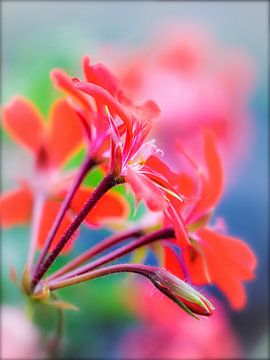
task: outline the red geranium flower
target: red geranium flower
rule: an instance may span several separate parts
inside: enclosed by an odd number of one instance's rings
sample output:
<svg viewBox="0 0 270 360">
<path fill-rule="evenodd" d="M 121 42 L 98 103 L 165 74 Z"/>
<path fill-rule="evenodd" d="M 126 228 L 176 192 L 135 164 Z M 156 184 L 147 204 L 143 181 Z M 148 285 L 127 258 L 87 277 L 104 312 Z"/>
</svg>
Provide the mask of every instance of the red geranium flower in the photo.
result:
<svg viewBox="0 0 270 360">
<path fill-rule="evenodd" d="M 111 139 L 110 172 L 118 176 L 123 176 L 134 192 L 137 201 L 143 199 L 151 211 L 163 211 L 165 222 L 172 224 L 175 230 L 178 245 L 183 247 L 183 257 L 190 274 L 191 279 L 201 283 L 203 278 L 203 283 L 212 282 L 225 292 L 234 307 L 241 307 L 244 303 L 244 293 L 241 282 L 252 278 L 255 265 L 255 257 L 246 244 L 237 239 L 230 238 L 229 247 L 235 247 L 237 256 L 243 256 L 242 264 L 248 275 L 235 271 L 233 265 L 234 259 L 229 258 L 225 261 L 223 272 L 226 276 L 226 281 L 216 274 L 220 273 L 217 266 L 211 264 L 219 261 L 218 256 L 213 259 L 209 254 L 208 247 L 220 248 L 220 241 L 211 242 L 209 235 L 209 230 L 206 226 L 210 219 L 213 211 L 223 192 L 223 172 L 220 157 L 216 147 L 215 136 L 212 132 L 205 131 L 204 138 L 204 164 L 198 166 L 178 143 L 178 147 L 189 163 L 178 175 L 173 173 L 157 156 L 158 150 L 153 140 L 148 137 L 155 118 L 159 112 L 157 106 L 151 101 L 147 102 L 140 106 L 135 106 L 131 100 L 123 92 L 115 79 L 105 67 L 96 65 L 91 66 L 85 61 L 85 74 L 88 69 L 87 82 L 76 81 L 75 87 L 88 95 L 105 108 L 111 130 Z M 120 133 L 118 124 L 120 119 L 127 129 Z M 203 269 L 193 270 L 195 259 Z M 227 238 L 223 234 L 223 245 Z M 198 279 L 197 274 L 205 274 L 200 276 L 201 282 Z M 213 232 L 220 240 L 220 234 Z M 171 251 L 167 249 L 167 254 Z"/>
<path fill-rule="evenodd" d="M 245 305 L 246 301 L 245 291 L 242 282 L 253 279 L 256 262 L 256 258 L 252 251 L 247 244 L 240 239 L 223 234 L 211 227 L 209 223 L 214 209 L 218 202 L 223 192 L 223 177 L 221 161 L 217 149 L 215 136 L 212 132 L 208 131 L 204 133 L 204 151 L 205 167 L 199 167 L 192 163 L 193 173 L 184 172 L 180 172 L 178 176 L 178 189 L 183 194 L 196 200 L 184 204 L 181 209 L 185 220 L 185 225 L 189 232 L 189 238 L 192 240 L 190 245 L 182 248 L 182 252 L 183 260 L 192 282 L 199 285 L 210 283 L 215 284 L 227 297 L 233 307 L 239 309 Z M 178 265 L 175 268 L 167 259 L 166 263 L 170 268 L 174 272 L 178 271 L 179 276 L 184 276 Z M 167 248 L 167 255 L 170 259 L 175 256 Z M 182 155 L 185 151 L 181 147 Z M 198 187 L 198 176 L 200 181 Z M 189 156 L 185 153 L 185 157 Z"/>
<path fill-rule="evenodd" d="M 37 222 L 36 228 L 32 231 L 32 236 L 37 238 L 37 245 L 41 249 L 61 205 L 60 201 L 62 198 L 61 193 L 66 189 L 73 174 L 63 172 L 63 166 L 82 146 L 82 135 L 81 126 L 77 115 L 65 99 L 56 100 L 50 109 L 48 123 L 46 123 L 36 107 L 29 101 L 22 97 L 18 97 L 3 108 L 3 125 L 6 130 L 15 141 L 31 153 L 34 161 L 34 171 L 28 178 L 22 177 L 18 188 L 5 192 L 0 199 L 0 210 L 1 226 L 5 228 L 17 225 L 24 225 L 30 222 L 31 218 L 33 222 Z M 127 215 L 127 203 L 119 196 L 114 193 L 105 195 L 97 209 L 93 210 L 89 216 L 88 223 L 102 223 L 106 217 L 121 217 Z M 72 222 L 73 215 L 70 210 L 66 214 L 53 242 L 53 246 L 57 242 L 65 230 Z M 89 198 L 93 189 L 80 189 L 74 201 L 77 205 L 72 207 L 73 212 L 78 210 L 78 204 L 82 193 Z M 68 242 L 63 251 L 68 251 L 72 245 L 72 242 Z"/>
<path fill-rule="evenodd" d="M 158 116 L 160 111 L 157 105 L 152 101 L 148 101 L 138 106 L 133 104 L 130 98 L 121 90 L 108 92 L 101 81 L 99 86 L 88 82 L 83 82 L 76 80 L 75 87 L 85 93 L 93 97 L 99 106 L 103 105 L 110 125 L 111 148 L 110 157 L 110 165 L 109 172 L 115 176 L 124 177 L 126 182 L 130 185 L 135 195 L 137 202 L 143 199 L 150 210 L 155 211 L 163 210 L 172 221 L 176 230 L 177 238 L 181 244 L 189 243 L 187 233 L 184 228 L 180 214 L 176 212 L 171 202 L 171 198 L 174 198 L 174 202 L 182 202 L 181 196 L 176 192 L 167 176 L 173 174 L 165 164 L 156 155 L 163 152 L 157 148 L 154 139 L 147 140 L 153 126 L 154 120 Z M 108 79 L 105 85 L 114 83 L 108 70 L 102 68 Z M 119 131 L 119 121 L 122 121 L 125 127 L 125 131 Z M 151 163 L 146 161 L 151 157 L 152 159 Z"/>
<path fill-rule="evenodd" d="M 123 105 L 128 98 L 122 90 L 120 85 L 116 79 L 103 64 L 98 64 L 90 65 L 90 60 L 88 56 L 83 57 L 83 64 L 84 76 L 87 81 L 88 87 L 88 93 L 91 97 L 87 96 L 74 85 L 77 79 L 73 79 L 67 73 L 60 69 L 53 69 L 51 72 L 51 78 L 56 87 L 64 92 L 68 95 L 70 104 L 81 120 L 83 126 L 86 130 L 86 144 L 87 148 L 90 153 L 92 158 L 99 162 L 107 161 L 109 154 L 110 142 L 109 123 L 104 110 L 104 104 L 108 105 L 113 113 L 117 114 L 122 120 L 116 125 L 119 129 L 120 133 L 124 132 L 123 122 L 127 131 L 131 131 L 129 123 L 129 114 Z"/>
</svg>

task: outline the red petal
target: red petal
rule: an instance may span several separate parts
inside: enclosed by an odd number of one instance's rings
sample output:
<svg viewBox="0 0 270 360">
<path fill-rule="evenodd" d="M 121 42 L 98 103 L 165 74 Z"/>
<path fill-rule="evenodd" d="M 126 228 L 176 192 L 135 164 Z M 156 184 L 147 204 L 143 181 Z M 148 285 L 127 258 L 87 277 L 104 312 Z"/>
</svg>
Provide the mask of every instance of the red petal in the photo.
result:
<svg viewBox="0 0 270 360">
<path fill-rule="evenodd" d="M 92 108 L 88 101 L 82 93 L 75 88 L 71 78 L 67 73 L 60 69 L 53 69 L 50 74 L 51 78 L 53 82 L 57 88 L 63 91 L 68 95 L 69 95 L 87 110 L 91 110 Z"/>
<path fill-rule="evenodd" d="M 216 142 L 216 137 L 214 133 L 210 131 L 204 131 L 204 153 L 205 161 L 207 168 L 207 177 L 206 181 L 203 185 L 201 196 L 202 198 L 196 207 L 196 212 L 201 213 L 210 210 L 215 206 L 221 195 L 223 191 L 224 180 L 223 177 L 223 172 L 221 159 L 218 152 Z"/>
<path fill-rule="evenodd" d="M 159 116 L 161 111 L 157 104 L 153 101 L 152 100 L 148 100 L 142 104 L 134 107 L 137 111 L 140 119 L 143 119 L 144 122 L 150 124 L 152 124 L 153 119 L 154 119 Z"/>
<path fill-rule="evenodd" d="M 92 210 L 88 215 L 85 220 L 88 225 L 92 225 L 96 226 L 106 222 L 107 221 L 113 219 L 118 220 L 127 218 L 129 214 L 129 208 L 128 204 L 124 198 L 119 194 L 115 192 L 111 192 L 105 194 L 98 202 Z M 75 197 L 72 201 L 71 207 L 74 211 L 78 213 L 82 208 L 90 197 L 93 192 L 93 189 L 85 188 L 81 187 L 76 193 Z"/>
<path fill-rule="evenodd" d="M 194 179 L 190 176 L 189 175 L 184 173 L 180 173 L 178 176 L 178 186 L 179 192 L 183 195 L 188 198 L 193 198 L 196 192 L 196 183 Z"/>
<path fill-rule="evenodd" d="M 45 242 L 49 232 L 56 217 L 61 205 L 61 203 L 57 201 L 52 200 L 48 200 L 45 204 L 43 210 L 42 216 L 41 218 L 38 239 L 38 248 L 41 249 Z M 62 222 L 51 245 L 50 250 L 52 250 L 66 230 L 71 223 L 72 219 L 67 213 L 64 217 Z M 76 232 L 64 247 L 61 253 L 64 254 L 71 250 L 74 241 L 78 234 L 78 232 Z"/>
<path fill-rule="evenodd" d="M 239 310 L 243 309 L 247 302 L 247 299 L 245 289 L 242 283 L 232 278 L 231 277 L 230 281 L 219 281 L 219 285 L 218 286 L 223 293 L 225 294 L 231 305 L 235 310 Z"/>
<path fill-rule="evenodd" d="M 220 234 L 206 228 L 200 229 L 197 233 L 200 238 L 207 242 L 207 245 L 211 247 L 215 250 L 218 255 L 222 254 L 222 261 L 227 264 L 227 268 L 237 277 L 242 280 L 249 280 L 253 278 L 257 260 L 254 254 L 248 245 L 243 241 L 237 238 Z"/>
<path fill-rule="evenodd" d="M 128 169 L 126 179 L 131 187 L 138 202 L 144 200 L 148 208 L 153 211 L 159 211 L 163 210 L 165 206 L 165 202 L 163 197 L 158 187 L 153 184 L 151 180 L 144 175 L 136 172 L 129 168 Z"/>
<path fill-rule="evenodd" d="M 26 99 L 22 97 L 16 97 L 7 105 L 3 107 L 3 123 L 5 128 L 14 140 L 28 149 L 36 153 L 41 146 L 43 139 L 44 129 L 42 121 L 42 117 L 37 109 L 31 102 Z"/>
<path fill-rule="evenodd" d="M 176 254 L 175 250 L 168 246 L 164 246 L 165 250 L 165 260 L 164 267 L 173 274 L 182 279 L 184 278 L 184 274 L 180 261 L 179 256 L 180 255 Z"/>
<path fill-rule="evenodd" d="M 175 232 L 175 236 L 177 241 L 180 246 L 185 246 L 190 244 L 190 242 L 187 230 L 184 222 L 181 216 L 180 211 L 177 211 L 176 207 L 173 204 L 173 202 L 169 202 L 165 212 L 169 219 L 173 227 Z"/>
<path fill-rule="evenodd" d="M 147 159 L 146 164 L 144 165 L 149 167 L 156 172 L 164 177 L 168 180 L 169 180 L 172 185 L 176 185 L 177 183 L 177 174 L 174 173 L 158 156 L 152 155 Z"/>
<path fill-rule="evenodd" d="M 32 205 L 32 193 L 29 188 L 25 186 L 15 190 L 9 191 L 1 195 L 0 200 L 0 220 L 1 226 L 6 228 L 11 227 L 15 225 L 22 225 L 26 224 L 30 221 L 31 217 Z"/>
<path fill-rule="evenodd" d="M 120 135 L 118 129 L 113 120 L 110 114 L 111 113 L 108 113 L 108 117 L 110 128 L 111 151 L 110 158 L 110 172 L 117 176 L 121 174 L 123 162 L 122 144 Z"/>
<path fill-rule="evenodd" d="M 51 107 L 49 119 L 50 123 L 48 142 L 49 149 L 51 157 L 56 165 L 61 165 L 67 161 L 69 157 L 78 151 L 82 145 L 82 130 L 80 125 L 80 121 L 77 114 L 73 110 L 68 104 L 65 99 L 59 99 Z"/>
<path fill-rule="evenodd" d="M 119 88 L 119 83 L 118 81 L 103 64 L 99 63 L 94 65 L 90 65 L 90 60 L 88 56 L 83 57 L 83 68 L 85 77 L 87 81 L 96 85 L 100 86 L 108 91 L 114 96 Z"/>
<path fill-rule="evenodd" d="M 208 264 L 204 264 L 203 259 L 201 255 L 193 246 L 189 246 L 182 249 L 183 258 L 190 275 L 190 277 L 193 283 L 200 285 L 207 284 L 208 282 L 207 275 L 205 269 L 205 265 L 209 265 Z M 204 251 L 204 249 L 201 250 Z"/>
<path fill-rule="evenodd" d="M 132 137 L 131 121 L 130 114 L 126 110 L 108 91 L 101 87 L 91 83 L 78 81 L 74 86 L 79 90 L 89 95 L 95 99 L 95 101 L 105 106 L 106 105 L 108 106 L 109 110 L 113 115 L 115 114 L 119 116 L 121 120 L 125 123 L 127 130 L 127 137 L 128 139 Z"/>
<path fill-rule="evenodd" d="M 256 265 L 256 258 L 249 246 L 239 239 L 219 234 L 209 229 L 200 229 L 197 234 L 201 240 L 199 243 L 204 254 L 205 259 L 195 248 L 184 249 L 183 252 L 184 259 L 191 276 L 193 282 L 201 285 L 207 283 L 207 278 L 205 272 L 205 261 L 212 282 L 224 292 L 233 307 L 239 308 L 245 304 L 245 293 L 242 285 L 242 281 L 251 280 L 254 276 L 254 269 Z"/>
</svg>

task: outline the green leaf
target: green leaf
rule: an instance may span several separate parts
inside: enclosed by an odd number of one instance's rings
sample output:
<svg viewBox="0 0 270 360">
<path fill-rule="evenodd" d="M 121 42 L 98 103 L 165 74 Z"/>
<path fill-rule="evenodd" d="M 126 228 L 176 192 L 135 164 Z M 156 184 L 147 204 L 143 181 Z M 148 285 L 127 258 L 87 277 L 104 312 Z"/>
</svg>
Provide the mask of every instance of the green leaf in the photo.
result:
<svg viewBox="0 0 270 360">
<path fill-rule="evenodd" d="M 58 308 L 58 309 L 67 310 L 79 311 L 79 308 L 74 305 L 70 303 L 59 300 L 49 300 L 51 301 L 46 301 L 45 304 L 51 306 Z"/>
</svg>

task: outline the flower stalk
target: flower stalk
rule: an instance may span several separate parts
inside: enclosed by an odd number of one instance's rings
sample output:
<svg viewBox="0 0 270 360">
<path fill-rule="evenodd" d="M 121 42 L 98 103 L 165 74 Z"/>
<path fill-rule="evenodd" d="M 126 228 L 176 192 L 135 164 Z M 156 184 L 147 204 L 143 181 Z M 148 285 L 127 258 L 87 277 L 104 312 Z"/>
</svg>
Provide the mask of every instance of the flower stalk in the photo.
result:
<svg viewBox="0 0 270 360">
<path fill-rule="evenodd" d="M 174 231 L 172 227 L 167 227 L 156 231 L 141 237 L 136 241 L 134 241 L 103 256 L 90 263 L 80 267 L 72 272 L 67 273 L 62 277 L 54 279 L 51 283 L 51 285 L 60 280 L 67 279 L 86 273 L 114 260 L 123 256 L 135 250 L 136 249 L 146 245 L 157 240 L 163 239 L 174 238 Z"/>
<path fill-rule="evenodd" d="M 42 263 L 46 256 L 59 227 L 67 211 L 76 192 L 86 175 L 96 164 L 96 160 L 87 155 L 81 167 L 75 180 L 69 190 L 64 200 L 52 226 L 49 233 L 46 241 L 38 259 L 35 268 L 34 273 L 37 272 Z"/>
<path fill-rule="evenodd" d="M 93 257 L 107 249 L 125 240 L 140 237 L 144 232 L 140 229 L 131 230 L 125 231 L 120 234 L 114 234 L 108 237 L 102 241 L 93 246 L 89 249 L 68 263 L 49 277 L 48 276 L 48 280 L 52 280 L 63 275 L 81 265 Z"/>
<path fill-rule="evenodd" d="M 163 268 L 156 267 L 138 264 L 118 264 L 103 268 L 87 272 L 87 273 L 76 276 L 72 278 L 61 280 L 53 284 L 49 284 L 50 290 L 53 291 L 64 287 L 73 285 L 115 273 L 128 272 L 139 274 L 148 278 L 154 285 L 154 286 L 178 305 L 190 315 L 198 319 L 195 314 L 203 316 L 212 316 L 214 309 L 214 307 L 208 299 L 189 285 Z"/>
<path fill-rule="evenodd" d="M 115 178 L 112 174 L 107 174 L 100 183 L 84 206 L 81 210 L 77 215 L 74 220 L 62 236 L 58 243 L 44 262 L 37 270 L 33 277 L 31 285 L 32 292 L 42 277 L 53 263 L 63 248 L 70 239 L 74 233 L 78 228 L 88 214 L 93 208 L 101 197 L 109 190 L 115 186 L 124 182 L 123 178 Z"/>
<path fill-rule="evenodd" d="M 55 308 L 57 315 L 55 333 L 53 337 L 49 340 L 48 345 L 48 350 L 50 358 L 51 359 L 58 359 L 60 353 L 63 340 L 64 328 L 64 310 L 58 307 Z M 51 296 L 55 299 L 57 300 L 58 299 L 56 295 L 52 294 Z"/>
</svg>

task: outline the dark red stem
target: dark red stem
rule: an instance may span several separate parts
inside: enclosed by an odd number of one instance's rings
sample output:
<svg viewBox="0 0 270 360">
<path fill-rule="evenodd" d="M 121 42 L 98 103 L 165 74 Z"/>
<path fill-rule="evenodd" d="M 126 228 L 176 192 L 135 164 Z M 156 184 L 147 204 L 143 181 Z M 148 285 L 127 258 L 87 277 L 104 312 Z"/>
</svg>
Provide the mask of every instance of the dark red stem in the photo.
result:
<svg viewBox="0 0 270 360">
<path fill-rule="evenodd" d="M 162 229 L 143 236 L 139 239 L 128 244 L 105 255 L 90 263 L 80 267 L 77 269 L 64 275 L 64 276 L 54 280 L 57 281 L 73 277 L 77 277 L 77 276 L 95 269 L 102 265 L 103 265 L 125 255 L 140 247 L 148 244 L 152 242 L 157 240 L 169 238 L 173 238 L 175 235 L 173 228 L 168 227 Z"/>
<path fill-rule="evenodd" d="M 95 270 L 85 274 L 79 275 L 70 279 L 60 280 L 56 282 L 49 284 L 49 287 L 51 291 L 83 282 L 107 275 L 115 273 L 124 272 L 130 272 L 139 274 L 145 276 L 151 280 L 158 268 L 139 264 L 118 264 Z"/>
<path fill-rule="evenodd" d="M 61 238 L 51 253 L 44 262 L 38 269 L 32 280 L 31 286 L 32 292 L 42 277 L 53 263 L 65 245 L 70 239 L 71 237 L 78 228 L 88 214 L 98 201 L 105 193 L 116 185 L 121 183 L 124 181 L 122 178 L 116 179 L 113 175 L 109 174 L 104 177 L 104 178 L 92 194 L 91 196 L 79 213 L 77 215 L 71 224 Z"/>
<path fill-rule="evenodd" d="M 69 190 L 64 200 L 52 226 L 49 233 L 45 243 L 42 249 L 37 262 L 35 266 L 34 275 L 38 270 L 47 254 L 49 249 L 63 219 L 79 186 L 80 186 L 84 178 L 89 171 L 96 165 L 96 161 L 89 157 L 87 157 L 81 167 L 77 177 L 72 185 Z"/>
<path fill-rule="evenodd" d="M 88 250 L 83 253 L 73 260 L 68 263 L 49 277 L 48 280 L 52 280 L 53 279 L 61 276 L 69 271 L 74 269 L 88 260 L 100 253 L 116 244 L 117 244 L 127 239 L 136 238 L 142 235 L 142 231 L 138 229 L 126 231 L 119 234 L 115 234 L 105 239 L 93 246 Z"/>
</svg>

